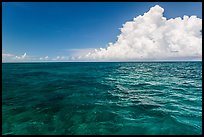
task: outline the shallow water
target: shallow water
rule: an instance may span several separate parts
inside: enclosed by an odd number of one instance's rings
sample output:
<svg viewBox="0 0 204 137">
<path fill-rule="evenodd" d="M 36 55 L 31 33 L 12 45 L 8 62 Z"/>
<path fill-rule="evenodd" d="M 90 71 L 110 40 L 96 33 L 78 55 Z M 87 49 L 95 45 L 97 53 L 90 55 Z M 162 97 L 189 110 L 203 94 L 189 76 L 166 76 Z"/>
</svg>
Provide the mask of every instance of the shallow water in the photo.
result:
<svg viewBox="0 0 204 137">
<path fill-rule="evenodd" d="M 2 100 L 2 126 L 3 134 L 73 134 L 202 134 L 202 62 L 183 62 L 149 63 L 145 63 L 2 63 Z"/>
</svg>

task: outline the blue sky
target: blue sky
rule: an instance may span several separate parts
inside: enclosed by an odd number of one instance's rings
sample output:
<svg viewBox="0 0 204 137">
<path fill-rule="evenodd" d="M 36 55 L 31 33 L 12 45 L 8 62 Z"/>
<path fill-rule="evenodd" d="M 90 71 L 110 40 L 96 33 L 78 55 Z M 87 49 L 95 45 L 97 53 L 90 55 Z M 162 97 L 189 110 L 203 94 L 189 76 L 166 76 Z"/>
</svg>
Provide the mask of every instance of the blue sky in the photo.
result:
<svg viewBox="0 0 204 137">
<path fill-rule="evenodd" d="M 125 22 L 130 21 L 135 17 L 139 15 L 142 15 L 149 10 L 149 9 L 157 4 L 165 9 L 164 16 L 168 18 L 183 17 L 184 14 L 189 16 L 194 15 L 202 19 L 202 4 L 197 2 L 192 3 L 188 2 L 184 3 L 164 2 L 143 2 L 107 2 L 109 3 L 99 2 L 94 3 L 90 2 L 75 2 L 69 2 L 65 3 L 61 2 L 47 3 L 42 2 L 38 3 L 31 3 L 33 2 L 23 3 L 3 2 L 2 7 L 3 7 L 2 20 L 3 45 L 2 46 L 3 53 L 6 53 L 14 55 L 22 55 L 25 53 L 30 56 L 41 57 L 47 56 L 51 57 L 62 56 L 68 56 L 73 54 L 72 52 L 83 50 L 97 48 L 105 48 L 109 42 L 115 42 L 120 32 L 119 30 Z"/>
</svg>

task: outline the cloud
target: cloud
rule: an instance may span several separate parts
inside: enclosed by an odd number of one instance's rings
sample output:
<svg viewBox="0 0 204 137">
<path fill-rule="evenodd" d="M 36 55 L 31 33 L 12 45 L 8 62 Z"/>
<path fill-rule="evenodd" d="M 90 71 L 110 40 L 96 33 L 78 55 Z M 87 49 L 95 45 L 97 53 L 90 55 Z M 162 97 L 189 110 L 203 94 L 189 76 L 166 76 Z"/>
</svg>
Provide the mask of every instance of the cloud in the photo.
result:
<svg viewBox="0 0 204 137">
<path fill-rule="evenodd" d="M 21 61 L 25 61 L 29 59 L 31 58 L 27 56 L 27 53 L 22 54 L 24 55 L 19 56 L 9 53 L 5 53 L 4 49 L 2 52 L 3 52 L 2 55 L 2 61 L 5 62 L 12 62 Z"/>
<path fill-rule="evenodd" d="M 50 57 L 46 56 L 45 59 L 48 59 Z"/>
<path fill-rule="evenodd" d="M 25 58 L 26 57 L 26 53 L 25 52 L 23 56 L 22 54 L 22 58 Z"/>
<path fill-rule="evenodd" d="M 164 9 L 158 5 L 152 7 L 148 12 L 143 15 L 138 16 L 131 21 L 126 22 L 121 29 L 120 28 L 121 33 L 118 37 L 117 41 L 114 43 L 109 43 L 108 48 L 102 48 L 93 50 L 81 58 L 88 60 L 104 61 L 117 60 L 125 61 L 123 60 L 164 60 L 197 59 L 202 59 L 202 19 L 198 18 L 195 16 L 186 16 L 168 19 L 163 16 Z"/>
<path fill-rule="evenodd" d="M 21 56 L 15 56 L 16 59 L 22 60 L 26 58 L 27 54 L 25 53 Z"/>
<path fill-rule="evenodd" d="M 83 56 L 90 52 L 94 50 L 94 48 L 86 48 L 82 49 L 68 49 L 65 51 L 70 52 L 68 53 L 72 56 L 78 57 L 76 56 Z"/>
<path fill-rule="evenodd" d="M 69 57 L 67 56 L 62 56 L 50 57 L 46 56 L 44 57 L 40 57 L 39 60 L 42 61 L 68 61 L 69 59 Z"/>
<path fill-rule="evenodd" d="M 9 57 L 13 57 L 15 55 L 7 53 L 2 53 L 2 57 L 4 58 Z"/>
<path fill-rule="evenodd" d="M 63 60 L 67 60 L 68 58 L 69 57 L 62 56 L 58 56 L 52 59 L 54 61 Z"/>
<path fill-rule="evenodd" d="M 41 60 L 48 60 L 50 58 L 47 56 L 43 57 L 38 58 Z"/>
</svg>

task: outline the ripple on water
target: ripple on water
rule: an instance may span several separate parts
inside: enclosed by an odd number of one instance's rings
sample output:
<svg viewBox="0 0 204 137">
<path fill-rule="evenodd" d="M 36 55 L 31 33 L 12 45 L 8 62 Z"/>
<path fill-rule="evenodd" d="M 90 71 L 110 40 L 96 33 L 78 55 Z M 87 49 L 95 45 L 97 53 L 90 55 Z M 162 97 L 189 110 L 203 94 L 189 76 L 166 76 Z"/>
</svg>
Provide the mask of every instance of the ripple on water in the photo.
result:
<svg viewBox="0 0 204 137">
<path fill-rule="evenodd" d="M 3 64 L 2 75 L 2 129 L 3 134 L 59 134 L 85 134 L 89 135 L 96 134 L 123 134 L 127 135 L 132 134 L 168 134 L 172 135 L 187 134 L 202 134 L 202 62 L 152 63 L 118 63 L 35 63 Z"/>
</svg>

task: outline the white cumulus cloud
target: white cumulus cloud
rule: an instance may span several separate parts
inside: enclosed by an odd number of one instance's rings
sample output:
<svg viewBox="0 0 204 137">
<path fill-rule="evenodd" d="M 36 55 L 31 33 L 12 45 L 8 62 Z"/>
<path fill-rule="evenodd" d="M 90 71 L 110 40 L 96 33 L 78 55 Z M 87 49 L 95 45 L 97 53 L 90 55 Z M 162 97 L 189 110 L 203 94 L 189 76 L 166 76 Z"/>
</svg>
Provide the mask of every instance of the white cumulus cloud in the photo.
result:
<svg viewBox="0 0 204 137">
<path fill-rule="evenodd" d="M 59 60 L 63 61 L 64 59 L 64 61 L 68 60 L 68 57 L 62 56 L 58 56 L 52 59 L 54 61 L 59 61 Z"/>
<path fill-rule="evenodd" d="M 41 60 L 48 60 L 50 58 L 47 56 L 43 57 L 38 58 Z"/>
<path fill-rule="evenodd" d="M 168 19 L 163 16 L 164 9 L 158 5 L 152 7 L 148 12 L 143 15 L 138 16 L 131 21 L 126 22 L 121 29 L 121 33 L 118 37 L 117 41 L 114 43 L 109 43 L 108 47 L 104 48 L 96 49 L 83 56 L 84 59 L 91 60 L 103 61 L 116 60 L 136 60 L 134 61 L 141 60 L 154 60 L 189 59 L 202 59 L 202 19 L 198 18 L 195 16 L 186 16 Z"/>
<path fill-rule="evenodd" d="M 23 59 L 21 60 L 25 59 L 27 54 L 25 52 L 23 55 L 19 56 L 15 56 L 16 59 Z"/>
<path fill-rule="evenodd" d="M 31 58 L 28 56 L 27 57 L 27 53 L 25 53 L 24 54 L 19 56 L 14 54 L 9 53 L 5 53 L 4 49 L 2 52 L 3 52 L 2 55 L 2 61 L 5 62 L 14 62 L 18 61 L 16 62 L 21 61 L 25 61 Z"/>
</svg>

